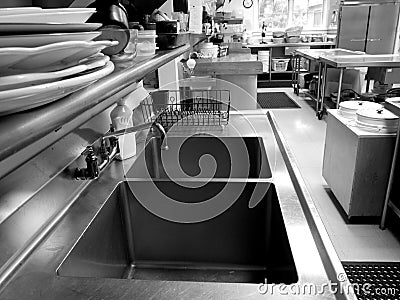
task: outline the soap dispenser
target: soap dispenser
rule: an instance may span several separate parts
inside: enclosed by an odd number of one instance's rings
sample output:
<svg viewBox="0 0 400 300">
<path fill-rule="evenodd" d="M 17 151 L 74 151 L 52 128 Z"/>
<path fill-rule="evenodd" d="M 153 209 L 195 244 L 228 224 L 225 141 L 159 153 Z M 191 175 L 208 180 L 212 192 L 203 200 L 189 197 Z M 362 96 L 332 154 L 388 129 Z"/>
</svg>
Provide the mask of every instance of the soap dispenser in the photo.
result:
<svg viewBox="0 0 400 300">
<path fill-rule="evenodd" d="M 121 98 L 117 103 L 117 106 L 111 111 L 110 116 L 112 123 L 112 125 L 115 131 L 121 130 L 129 128 L 133 126 L 132 120 L 132 116 L 133 112 L 125 103 L 125 98 Z M 117 159 L 122 160 L 132 157 L 136 154 L 136 143 L 135 132 L 131 133 L 127 133 L 123 135 L 118 138 L 119 148 L 120 149 L 119 153 L 116 157 Z"/>
</svg>

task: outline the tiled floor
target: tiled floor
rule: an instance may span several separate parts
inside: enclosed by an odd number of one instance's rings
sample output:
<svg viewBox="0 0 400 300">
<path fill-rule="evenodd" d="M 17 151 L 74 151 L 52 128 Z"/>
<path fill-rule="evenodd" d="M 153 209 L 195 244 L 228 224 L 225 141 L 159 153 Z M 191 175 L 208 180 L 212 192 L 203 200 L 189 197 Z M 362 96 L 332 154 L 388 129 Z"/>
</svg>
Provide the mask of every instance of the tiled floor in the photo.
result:
<svg viewBox="0 0 400 300">
<path fill-rule="evenodd" d="M 289 146 L 295 157 L 296 161 L 326 228 L 328 233 L 339 256 L 342 261 L 400 261 L 400 241 L 388 230 L 381 231 L 377 225 L 362 225 L 346 224 L 332 200 L 333 196 L 328 186 L 322 176 L 322 165 L 325 136 L 326 124 L 324 120 L 318 120 L 315 115 L 315 111 L 306 102 L 302 97 L 297 97 L 290 88 L 281 88 L 277 89 L 259 89 L 259 92 L 266 91 L 284 91 L 295 100 L 301 107 L 301 109 L 273 109 L 278 125 L 283 133 Z"/>
</svg>

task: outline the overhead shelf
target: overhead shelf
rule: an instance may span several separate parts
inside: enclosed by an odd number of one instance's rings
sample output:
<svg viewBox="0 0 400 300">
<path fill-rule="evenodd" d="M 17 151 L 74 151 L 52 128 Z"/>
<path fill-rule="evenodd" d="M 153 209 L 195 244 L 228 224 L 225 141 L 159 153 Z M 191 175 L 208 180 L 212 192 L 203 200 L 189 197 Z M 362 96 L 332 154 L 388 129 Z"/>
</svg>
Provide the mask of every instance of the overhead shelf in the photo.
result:
<svg viewBox="0 0 400 300">
<path fill-rule="evenodd" d="M 116 64 L 116 68 L 114 72 L 85 88 L 78 91 L 50 104 L 32 110 L 3 117 L 0 120 L 0 161 L 17 152 L 53 131 L 59 130 L 64 124 L 71 121 L 85 112 L 89 118 L 98 113 L 98 107 L 103 107 L 106 102 L 114 95 L 123 92 L 129 93 L 129 87 L 144 78 L 145 75 L 155 70 L 188 51 L 195 45 L 204 39 L 206 35 L 195 35 L 191 34 L 191 43 L 172 50 L 158 52 L 153 56 L 143 59 L 138 62 L 133 62 L 123 65 Z M 109 107 L 114 103 L 107 103 Z M 86 113 L 92 111 L 93 114 Z M 83 122 L 88 120 L 79 120 Z"/>
</svg>

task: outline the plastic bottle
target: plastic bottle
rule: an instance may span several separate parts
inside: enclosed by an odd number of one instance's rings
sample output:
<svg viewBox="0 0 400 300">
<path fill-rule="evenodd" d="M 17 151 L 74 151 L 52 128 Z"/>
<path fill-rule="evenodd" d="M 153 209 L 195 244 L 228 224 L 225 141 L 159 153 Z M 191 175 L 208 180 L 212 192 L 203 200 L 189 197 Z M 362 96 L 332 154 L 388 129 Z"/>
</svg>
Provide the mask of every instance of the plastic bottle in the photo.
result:
<svg viewBox="0 0 400 300">
<path fill-rule="evenodd" d="M 116 131 L 128 128 L 133 126 L 132 120 L 132 116 L 133 112 L 125 103 L 125 99 L 123 98 L 117 102 L 117 106 L 111 111 L 110 116 L 114 130 Z M 131 133 L 125 134 L 118 138 L 120 153 L 116 157 L 117 159 L 122 160 L 132 157 L 136 154 L 136 143 L 135 132 Z"/>
<path fill-rule="evenodd" d="M 261 32 L 262 38 L 261 43 L 264 43 L 264 39 L 266 36 L 266 30 L 267 32 L 266 26 L 264 21 L 263 20 L 262 27 L 262 34 Z"/>
</svg>

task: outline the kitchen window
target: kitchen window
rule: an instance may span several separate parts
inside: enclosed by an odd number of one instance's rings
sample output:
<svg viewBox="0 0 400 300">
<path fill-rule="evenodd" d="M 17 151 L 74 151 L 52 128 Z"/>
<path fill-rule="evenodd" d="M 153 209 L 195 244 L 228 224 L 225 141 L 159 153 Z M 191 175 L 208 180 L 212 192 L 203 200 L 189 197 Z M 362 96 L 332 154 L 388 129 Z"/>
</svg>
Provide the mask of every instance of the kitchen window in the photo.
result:
<svg viewBox="0 0 400 300">
<path fill-rule="evenodd" d="M 264 21 L 265 26 L 269 29 L 284 29 L 293 26 L 302 26 L 306 29 L 322 29 L 326 27 L 324 17 L 325 1 L 335 2 L 331 0 L 259 0 L 259 13 L 260 29 Z"/>
</svg>

